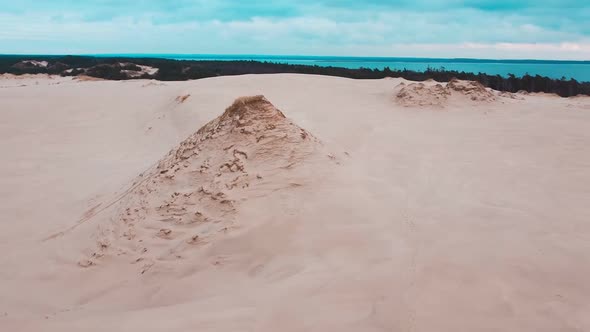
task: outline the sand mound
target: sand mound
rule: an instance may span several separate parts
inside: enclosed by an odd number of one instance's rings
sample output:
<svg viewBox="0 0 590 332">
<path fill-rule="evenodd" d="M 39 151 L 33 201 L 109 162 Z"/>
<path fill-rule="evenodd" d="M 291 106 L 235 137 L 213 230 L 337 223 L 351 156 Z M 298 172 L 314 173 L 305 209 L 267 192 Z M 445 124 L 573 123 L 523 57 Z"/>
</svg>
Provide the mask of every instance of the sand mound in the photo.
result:
<svg viewBox="0 0 590 332">
<path fill-rule="evenodd" d="M 424 83 L 412 83 L 407 85 L 402 82 L 395 89 L 395 99 L 398 104 L 408 107 L 433 106 L 444 107 L 448 102 L 451 97 L 456 97 L 460 99 L 466 97 L 475 102 L 490 102 L 496 100 L 495 95 L 478 82 L 472 81 L 464 81 L 453 79 L 444 87 L 440 84 L 432 84 L 432 81 Z"/>
<path fill-rule="evenodd" d="M 144 273 L 156 262 L 182 258 L 196 247 L 205 245 L 216 237 L 232 231 L 237 225 L 244 226 L 236 217 L 241 203 L 253 197 L 262 197 L 278 191 L 300 186 L 306 180 L 296 181 L 293 176 L 284 176 L 313 155 L 324 156 L 323 162 L 328 161 L 324 154 L 317 154 L 321 144 L 315 137 L 293 123 L 262 96 L 239 98 L 219 117 L 208 123 L 174 149 L 149 171 L 139 176 L 135 186 L 120 204 L 110 223 L 100 226 L 97 236 L 98 249 L 93 252 L 89 259 L 80 262 L 81 266 L 87 267 L 99 263 L 99 258 L 105 255 L 131 255 L 130 262 L 142 262 L 139 272 Z"/>
<path fill-rule="evenodd" d="M 443 106 L 450 95 L 449 91 L 439 84 L 428 86 L 422 83 L 412 83 L 408 85 L 401 83 L 397 86 L 396 91 L 395 98 L 398 103 L 404 106 Z"/>
<path fill-rule="evenodd" d="M 494 94 L 486 89 L 481 83 L 474 81 L 466 81 L 455 79 L 451 79 L 446 87 L 450 91 L 455 92 L 468 97 L 473 101 L 482 101 L 487 102 L 496 100 Z"/>
</svg>

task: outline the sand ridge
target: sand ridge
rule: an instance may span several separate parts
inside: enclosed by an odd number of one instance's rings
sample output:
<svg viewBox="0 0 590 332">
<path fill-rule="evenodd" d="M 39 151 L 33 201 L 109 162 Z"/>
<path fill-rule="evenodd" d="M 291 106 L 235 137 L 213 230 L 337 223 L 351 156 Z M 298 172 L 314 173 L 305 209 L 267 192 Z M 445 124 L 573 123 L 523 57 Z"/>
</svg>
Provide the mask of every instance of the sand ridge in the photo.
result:
<svg viewBox="0 0 590 332">
<path fill-rule="evenodd" d="M 474 81 L 468 81 L 453 79 L 447 83 L 446 88 L 454 92 L 457 92 L 462 95 L 468 97 L 471 101 L 486 102 L 490 102 L 496 99 L 493 93 L 488 89 L 484 87 L 481 83 Z"/>
<path fill-rule="evenodd" d="M 398 103 L 404 106 L 434 106 L 441 107 L 445 105 L 451 93 L 448 89 L 444 88 L 441 84 L 427 85 L 423 83 L 414 83 L 406 84 L 402 81 L 395 89 L 395 98 Z"/>
<path fill-rule="evenodd" d="M 496 96 L 491 90 L 486 88 L 480 82 L 459 80 L 454 78 L 443 86 L 443 85 L 432 80 L 422 82 L 406 84 L 404 81 L 394 88 L 394 98 L 397 103 L 406 107 L 419 107 L 434 106 L 440 108 L 447 106 L 451 98 L 457 99 L 461 102 L 465 102 L 464 98 L 471 102 L 478 103 L 488 103 L 497 100 Z M 506 94 L 505 97 L 510 97 Z"/>
</svg>

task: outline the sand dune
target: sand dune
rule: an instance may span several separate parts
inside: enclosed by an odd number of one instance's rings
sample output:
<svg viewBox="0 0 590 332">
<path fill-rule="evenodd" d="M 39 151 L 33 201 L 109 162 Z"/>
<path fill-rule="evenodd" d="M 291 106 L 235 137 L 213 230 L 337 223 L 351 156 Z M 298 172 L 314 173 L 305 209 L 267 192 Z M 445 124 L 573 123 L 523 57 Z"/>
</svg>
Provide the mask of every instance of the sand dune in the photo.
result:
<svg viewBox="0 0 590 332">
<path fill-rule="evenodd" d="M 495 100 L 495 96 L 490 89 L 484 87 L 481 83 L 473 81 L 463 81 L 454 79 L 447 83 L 446 88 L 452 91 L 460 93 L 462 95 L 467 97 L 473 101 L 489 102 Z"/>
<path fill-rule="evenodd" d="M 219 235 L 224 236 L 236 228 L 248 228 L 248 223 L 241 223 L 237 216 L 240 205 L 252 198 L 262 198 L 280 191 L 298 187 L 309 181 L 306 175 L 296 175 L 297 166 L 305 162 L 308 168 L 313 157 L 318 157 L 327 163 L 337 158 L 329 153 L 320 154 L 321 143 L 309 133 L 294 124 L 262 96 L 239 98 L 219 117 L 208 123 L 170 152 L 151 169 L 141 173 L 125 196 L 117 200 L 117 206 L 112 209 L 114 213 L 107 224 L 98 225 L 96 249 L 88 257 L 79 262 L 79 266 L 88 267 L 103 263 L 105 255 L 121 256 L 133 263 L 140 263 L 139 272 L 143 274 L 159 262 L 185 259 L 184 264 L 191 264 L 185 260 L 194 250 L 193 246 L 202 246 L 214 241 Z"/>
<path fill-rule="evenodd" d="M 125 81 L 77 81 L 69 78 L 25 77 L 0 77 L 0 242 L 0 331 L 552 331 L 590 331 L 590 245 L 590 130 L 590 99 L 531 94 L 498 94 L 471 82 L 455 81 L 445 84 L 388 79 L 367 81 L 304 75 L 249 75 L 184 82 Z"/>
<path fill-rule="evenodd" d="M 395 99 L 398 103 L 404 106 L 436 106 L 441 107 L 445 105 L 450 95 L 450 91 L 441 85 L 442 84 L 427 85 L 423 83 L 412 83 L 407 85 L 403 82 L 396 87 Z"/>
<path fill-rule="evenodd" d="M 496 100 L 496 96 L 491 90 L 484 87 L 481 83 L 472 81 L 463 81 L 454 79 L 444 85 L 431 80 L 421 83 L 411 83 L 407 85 L 404 81 L 394 88 L 396 102 L 402 106 L 411 107 L 436 106 L 441 108 L 447 105 L 451 99 L 455 99 L 460 104 L 465 104 L 467 99 L 470 102 L 492 102 Z M 513 94 L 505 93 L 498 93 L 499 96 L 514 99 L 518 99 Z"/>
</svg>

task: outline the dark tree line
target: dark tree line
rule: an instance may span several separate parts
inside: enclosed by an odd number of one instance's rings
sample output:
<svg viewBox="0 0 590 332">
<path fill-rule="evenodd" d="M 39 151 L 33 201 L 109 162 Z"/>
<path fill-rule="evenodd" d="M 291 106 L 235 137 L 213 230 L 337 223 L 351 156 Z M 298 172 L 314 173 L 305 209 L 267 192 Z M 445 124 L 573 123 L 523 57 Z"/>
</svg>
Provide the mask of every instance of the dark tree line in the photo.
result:
<svg viewBox="0 0 590 332">
<path fill-rule="evenodd" d="M 254 61 L 210 61 L 176 60 L 156 58 L 134 58 L 71 56 L 44 56 L 4 55 L 0 57 L 0 73 L 27 74 L 46 73 L 67 76 L 73 76 L 83 74 L 95 77 L 113 80 L 121 80 L 132 79 L 123 71 L 138 71 L 142 69 L 137 65 L 143 65 L 158 68 L 158 72 L 152 76 L 145 74 L 132 78 L 151 78 L 164 81 L 177 81 L 210 77 L 251 74 L 295 73 L 334 76 L 358 79 L 379 79 L 387 77 L 399 77 L 415 81 L 423 81 L 429 79 L 433 79 L 439 82 L 447 82 L 454 78 L 477 81 L 486 86 L 498 91 L 516 92 L 521 91 L 554 93 L 564 97 L 573 96 L 580 94 L 590 95 L 590 82 L 579 82 L 573 79 L 552 79 L 547 77 L 526 75 L 519 77 L 511 74 L 506 77 L 481 73 L 472 73 L 430 68 L 423 72 L 408 70 L 393 70 L 387 67 L 382 70 L 365 68 L 356 69 L 303 65 L 293 65 Z M 23 62 L 28 60 L 47 61 L 48 65 L 44 67 L 32 66 Z"/>
</svg>

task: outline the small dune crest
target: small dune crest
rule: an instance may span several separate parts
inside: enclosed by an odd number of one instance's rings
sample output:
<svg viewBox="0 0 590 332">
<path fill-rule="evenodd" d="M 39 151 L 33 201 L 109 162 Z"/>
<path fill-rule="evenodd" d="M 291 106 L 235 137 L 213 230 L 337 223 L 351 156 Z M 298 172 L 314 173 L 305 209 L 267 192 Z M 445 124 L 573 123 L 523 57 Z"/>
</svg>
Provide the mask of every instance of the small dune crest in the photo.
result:
<svg viewBox="0 0 590 332">
<path fill-rule="evenodd" d="M 322 145 L 318 139 L 292 122 L 263 96 L 240 97 L 220 116 L 205 125 L 173 149 L 152 168 L 138 177 L 135 185 L 118 205 L 110 222 L 101 224 L 96 233 L 97 245 L 88 258 L 82 261 L 80 265 L 86 267 L 99 264 L 103 256 L 122 256 L 133 264 L 138 264 L 138 273 L 145 273 L 156 263 L 178 260 L 190 255 L 198 247 L 205 246 L 238 227 L 248 227 L 239 217 L 240 206 L 253 197 L 260 199 L 282 190 L 294 190 L 309 183 L 309 172 L 297 172 L 300 166 L 315 162 L 333 163 L 335 157 L 321 153 Z"/>
<path fill-rule="evenodd" d="M 467 97 L 473 101 L 488 102 L 496 100 L 494 94 L 486 89 L 481 83 L 475 81 L 471 81 L 459 80 L 453 77 L 447 84 L 447 89 L 451 91 Z"/>
<path fill-rule="evenodd" d="M 403 82 L 396 88 L 395 99 L 400 105 L 407 106 L 435 106 L 442 107 L 446 102 L 451 93 L 440 84 L 431 85 L 427 85 L 423 83 L 412 83 L 407 85 Z"/>
<path fill-rule="evenodd" d="M 257 130 L 259 125 L 266 125 L 283 123 L 286 118 L 284 114 L 273 105 L 262 95 L 242 97 L 235 100 L 233 104 L 227 108 L 222 115 L 200 129 L 198 133 L 208 132 L 206 131 L 218 132 L 228 128 L 240 128 L 254 126 Z M 288 125 L 293 125 L 290 121 Z"/>
<path fill-rule="evenodd" d="M 394 97 L 396 102 L 401 105 L 407 107 L 414 107 L 429 106 L 444 107 L 453 99 L 458 99 L 463 100 L 466 98 L 473 102 L 491 102 L 496 100 L 494 93 L 485 88 L 481 83 L 473 81 L 465 81 L 453 79 L 444 86 L 432 80 L 423 82 L 406 84 L 402 82 L 394 88 Z"/>
</svg>

